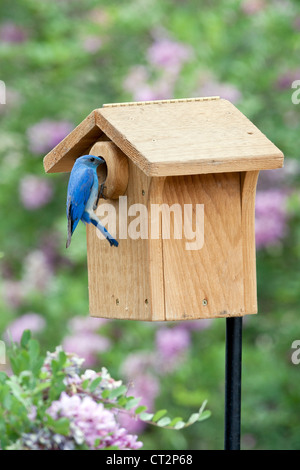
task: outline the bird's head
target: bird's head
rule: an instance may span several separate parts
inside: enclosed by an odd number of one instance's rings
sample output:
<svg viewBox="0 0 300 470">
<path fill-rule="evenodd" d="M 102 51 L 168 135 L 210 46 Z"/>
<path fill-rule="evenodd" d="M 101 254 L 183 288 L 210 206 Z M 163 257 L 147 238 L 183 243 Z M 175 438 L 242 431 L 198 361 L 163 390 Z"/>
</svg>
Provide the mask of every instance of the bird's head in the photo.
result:
<svg viewBox="0 0 300 470">
<path fill-rule="evenodd" d="M 85 155 L 80 157 L 76 160 L 76 164 L 83 164 L 91 168 L 96 168 L 101 164 L 105 163 L 104 159 L 101 157 L 99 157 L 91 155 Z"/>
</svg>

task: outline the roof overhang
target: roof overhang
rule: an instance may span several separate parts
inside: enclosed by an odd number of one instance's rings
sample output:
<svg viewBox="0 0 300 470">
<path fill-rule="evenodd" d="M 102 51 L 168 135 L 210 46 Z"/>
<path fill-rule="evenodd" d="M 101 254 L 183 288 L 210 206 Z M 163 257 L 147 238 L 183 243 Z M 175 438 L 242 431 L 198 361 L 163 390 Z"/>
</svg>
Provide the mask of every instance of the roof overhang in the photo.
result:
<svg viewBox="0 0 300 470">
<path fill-rule="evenodd" d="M 44 168 L 47 173 L 71 171 L 74 161 L 82 155 L 88 153 L 93 144 L 100 140 L 111 140 L 141 169 L 149 176 L 162 176 L 258 170 L 279 168 L 283 166 L 283 153 L 251 122 L 229 101 L 215 97 L 178 100 L 169 100 L 129 103 L 109 104 L 95 110 L 44 158 Z"/>
</svg>

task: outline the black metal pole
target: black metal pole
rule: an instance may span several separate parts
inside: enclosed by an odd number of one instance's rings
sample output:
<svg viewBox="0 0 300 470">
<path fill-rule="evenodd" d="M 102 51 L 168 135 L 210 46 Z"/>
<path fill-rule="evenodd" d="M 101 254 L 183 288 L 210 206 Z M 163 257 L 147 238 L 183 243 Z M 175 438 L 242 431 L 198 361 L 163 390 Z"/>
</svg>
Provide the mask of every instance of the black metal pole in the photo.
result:
<svg viewBox="0 0 300 470">
<path fill-rule="evenodd" d="M 240 450 L 240 434 L 241 412 L 241 370 L 242 348 L 242 317 L 232 317 L 226 319 L 226 343 L 225 366 L 225 423 L 224 450 Z"/>
</svg>

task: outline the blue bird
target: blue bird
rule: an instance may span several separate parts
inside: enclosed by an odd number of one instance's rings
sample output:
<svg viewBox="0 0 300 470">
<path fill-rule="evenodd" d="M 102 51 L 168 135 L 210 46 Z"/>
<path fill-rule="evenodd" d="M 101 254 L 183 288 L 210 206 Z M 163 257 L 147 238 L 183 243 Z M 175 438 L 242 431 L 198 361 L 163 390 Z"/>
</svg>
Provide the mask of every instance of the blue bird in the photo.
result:
<svg viewBox="0 0 300 470">
<path fill-rule="evenodd" d="M 71 171 L 68 187 L 67 200 L 68 237 L 66 244 L 66 249 L 70 245 L 72 235 L 76 228 L 80 219 L 84 223 L 91 223 L 98 228 L 112 246 L 118 246 L 118 242 L 114 239 L 102 224 L 93 211 L 96 207 L 98 199 L 98 194 L 99 186 L 97 172 L 97 167 L 101 164 L 105 163 L 103 158 L 90 155 L 84 155 L 77 159 Z"/>
</svg>

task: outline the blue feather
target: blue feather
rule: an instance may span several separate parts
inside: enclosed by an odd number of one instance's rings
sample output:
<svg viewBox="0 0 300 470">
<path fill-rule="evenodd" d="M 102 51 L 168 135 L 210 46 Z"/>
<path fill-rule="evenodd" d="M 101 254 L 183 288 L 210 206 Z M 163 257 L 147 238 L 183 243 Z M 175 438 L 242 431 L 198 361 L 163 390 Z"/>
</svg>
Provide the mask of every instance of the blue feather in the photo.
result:
<svg viewBox="0 0 300 470">
<path fill-rule="evenodd" d="M 91 223 L 97 227 L 105 236 L 109 242 L 111 246 L 118 246 L 118 242 L 111 236 L 92 211 L 93 206 L 98 196 L 98 185 L 97 169 L 98 165 L 104 163 L 104 160 L 100 157 L 95 157 L 91 155 L 86 155 L 77 159 L 72 169 L 69 181 L 67 195 L 67 208 L 66 208 L 68 223 L 68 236 L 66 246 L 67 248 L 70 244 L 72 235 L 78 224 L 79 220 L 81 220 L 85 223 Z"/>
</svg>

